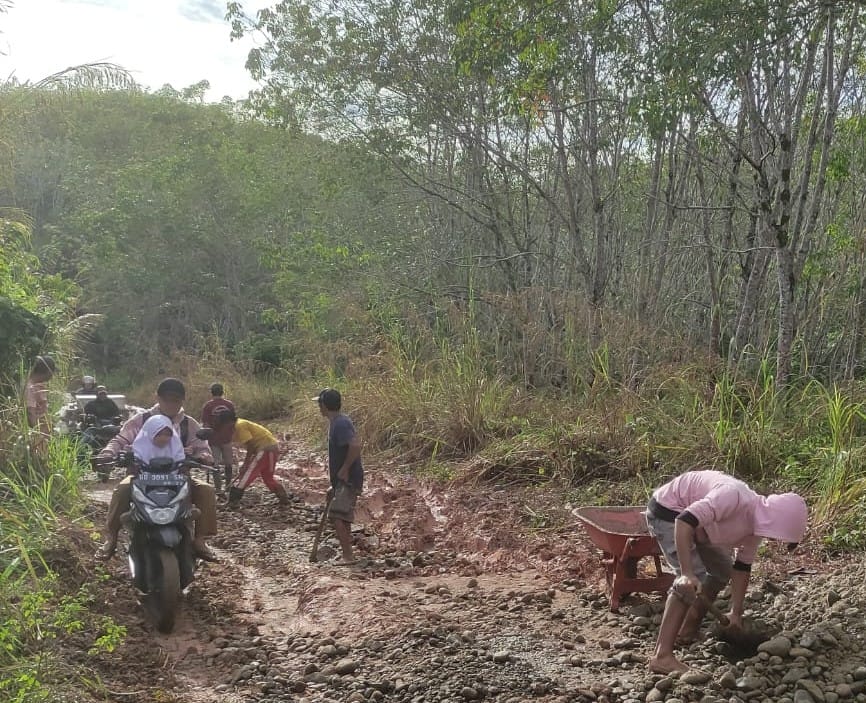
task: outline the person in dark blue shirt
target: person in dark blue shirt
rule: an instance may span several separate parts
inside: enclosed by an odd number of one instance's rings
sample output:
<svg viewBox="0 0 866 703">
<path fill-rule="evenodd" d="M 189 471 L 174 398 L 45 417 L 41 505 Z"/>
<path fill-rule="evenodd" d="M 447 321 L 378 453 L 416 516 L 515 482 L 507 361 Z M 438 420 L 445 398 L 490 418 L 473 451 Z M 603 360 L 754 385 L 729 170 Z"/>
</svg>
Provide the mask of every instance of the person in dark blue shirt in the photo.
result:
<svg viewBox="0 0 866 703">
<path fill-rule="evenodd" d="M 351 419 L 341 412 L 341 396 L 338 390 L 328 388 L 321 391 L 315 399 L 318 402 L 320 413 L 329 420 L 328 444 L 329 472 L 332 496 L 329 506 L 329 516 L 340 544 L 342 555 L 341 563 L 347 565 L 355 564 L 352 545 L 351 530 L 357 498 L 363 489 L 364 472 L 361 457 L 361 445 Z"/>
<path fill-rule="evenodd" d="M 107 421 L 111 421 L 121 416 L 121 411 L 115 401 L 109 398 L 107 390 L 103 384 L 96 387 L 96 398 L 85 404 L 84 409 L 85 414 L 94 416 L 98 420 Z"/>
</svg>

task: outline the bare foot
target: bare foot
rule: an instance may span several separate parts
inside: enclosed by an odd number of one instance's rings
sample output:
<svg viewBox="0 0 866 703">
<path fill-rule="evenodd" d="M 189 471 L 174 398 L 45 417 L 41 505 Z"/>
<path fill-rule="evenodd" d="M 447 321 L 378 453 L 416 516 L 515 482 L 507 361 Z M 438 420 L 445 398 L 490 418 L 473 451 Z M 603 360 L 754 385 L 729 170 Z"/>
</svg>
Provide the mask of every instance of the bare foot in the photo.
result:
<svg viewBox="0 0 866 703">
<path fill-rule="evenodd" d="M 672 654 L 667 656 L 654 657 L 649 660 L 648 665 L 651 672 L 659 674 L 668 674 L 676 672 L 683 672 L 688 671 L 688 667 L 675 658 Z"/>
</svg>

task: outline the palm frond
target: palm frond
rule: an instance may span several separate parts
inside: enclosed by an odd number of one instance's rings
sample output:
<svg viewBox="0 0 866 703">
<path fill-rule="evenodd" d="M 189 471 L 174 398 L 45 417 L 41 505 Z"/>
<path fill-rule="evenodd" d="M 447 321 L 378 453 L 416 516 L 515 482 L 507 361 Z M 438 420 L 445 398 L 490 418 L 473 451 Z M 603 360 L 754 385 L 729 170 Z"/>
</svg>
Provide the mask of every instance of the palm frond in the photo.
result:
<svg viewBox="0 0 866 703">
<path fill-rule="evenodd" d="M 136 90 L 140 88 L 127 70 L 115 64 L 106 62 L 96 62 L 70 67 L 46 77 L 36 83 L 34 87 L 38 89 L 64 89 L 68 90 L 83 89 L 108 90 Z"/>
<path fill-rule="evenodd" d="M 33 218 L 29 213 L 19 208 L 9 207 L 0 207 L 0 221 L 4 221 L 12 223 L 16 223 L 22 225 L 28 230 L 32 230 L 33 226 Z"/>
<path fill-rule="evenodd" d="M 86 313 L 78 316 L 71 320 L 60 328 L 56 333 L 56 337 L 63 349 L 69 349 L 75 352 L 80 352 L 84 344 L 90 340 L 91 336 L 101 323 L 105 317 L 101 314 L 93 313 Z"/>
</svg>

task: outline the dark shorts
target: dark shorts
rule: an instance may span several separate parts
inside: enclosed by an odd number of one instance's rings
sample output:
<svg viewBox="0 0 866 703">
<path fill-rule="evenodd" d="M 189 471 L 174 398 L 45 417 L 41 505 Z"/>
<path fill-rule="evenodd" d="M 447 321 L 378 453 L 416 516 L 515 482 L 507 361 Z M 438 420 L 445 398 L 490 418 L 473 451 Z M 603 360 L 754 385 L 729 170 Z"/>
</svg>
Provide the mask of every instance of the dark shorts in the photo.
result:
<svg viewBox="0 0 866 703">
<path fill-rule="evenodd" d="M 719 589 L 723 588 L 730 579 L 732 567 L 732 550 L 706 543 L 696 543 L 692 550 L 692 564 L 695 575 L 701 582 L 712 588 Z M 678 576 L 682 574 L 674 537 L 675 523 L 660 519 L 648 512 L 647 521 L 650 532 L 657 540 L 668 563 Z"/>
<path fill-rule="evenodd" d="M 358 490 L 346 483 L 340 483 L 335 490 L 335 494 L 329 507 L 328 517 L 332 520 L 339 520 L 351 523 L 354 521 L 354 514 L 359 492 Z"/>
</svg>

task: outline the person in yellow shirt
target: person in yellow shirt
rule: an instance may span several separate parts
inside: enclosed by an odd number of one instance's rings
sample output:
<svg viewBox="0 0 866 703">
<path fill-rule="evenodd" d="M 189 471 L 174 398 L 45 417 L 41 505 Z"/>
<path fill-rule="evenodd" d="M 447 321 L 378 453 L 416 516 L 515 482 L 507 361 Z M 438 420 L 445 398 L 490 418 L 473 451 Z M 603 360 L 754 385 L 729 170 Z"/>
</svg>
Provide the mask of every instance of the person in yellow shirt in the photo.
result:
<svg viewBox="0 0 866 703">
<path fill-rule="evenodd" d="M 239 418 L 230 410 L 221 410 L 214 415 L 214 429 L 219 430 L 230 425 L 233 429 L 232 434 L 232 443 L 243 446 L 246 450 L 246 455 L 238 475 L 237 483 L 229 488 L 228 506 L 234 509 L 238 506 L 246 488 L 260 476 L 270 491 L 276 495 L 281 505 L 288 505 L 291 500 L 285 488 L 275 476 L 274 472 L 279 453 L 278 441 L 267 428 L 251 421 Z"/>
</svg>

